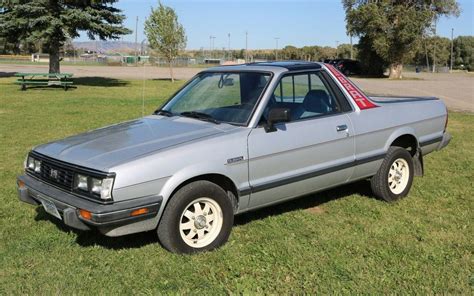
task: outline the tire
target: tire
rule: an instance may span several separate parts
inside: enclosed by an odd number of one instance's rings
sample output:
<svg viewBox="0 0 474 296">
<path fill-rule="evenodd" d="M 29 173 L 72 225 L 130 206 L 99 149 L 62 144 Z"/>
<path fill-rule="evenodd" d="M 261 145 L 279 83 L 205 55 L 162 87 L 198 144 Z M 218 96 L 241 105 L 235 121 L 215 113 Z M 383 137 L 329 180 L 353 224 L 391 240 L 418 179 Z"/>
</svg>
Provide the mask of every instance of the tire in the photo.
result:
<svg viewBox="0 0 474 296">
<path fill-rule="evenodd" d="M 414 167 L 412 157 L 406 149 L 398 147 L 390 147 L 381 166 L 375 175 L 371 179 L 371 187 L 374 195 L 388 202 L 394 202 L 406 196 L 410 189 L 413 181 L 414 171 Z"/>
<path fill-rule="evenodd" d="M 178 190 L 169 200 L 157 229 L 158 237 L 164 248 L 173 253 L 194 253 L 211 250 L 220 247 L 228 240 L 233 224 L 234 217 L 232 203 L 225 191 L 217 185 L 208 181 L 196 181 L 186 185 Z"/>
<path fill-rule="evenodd" d="M 352 73 L 348 70 L 344 70 L 344 73 L 342 73 L 346 76 L 348 76 Z"/>
</svg>

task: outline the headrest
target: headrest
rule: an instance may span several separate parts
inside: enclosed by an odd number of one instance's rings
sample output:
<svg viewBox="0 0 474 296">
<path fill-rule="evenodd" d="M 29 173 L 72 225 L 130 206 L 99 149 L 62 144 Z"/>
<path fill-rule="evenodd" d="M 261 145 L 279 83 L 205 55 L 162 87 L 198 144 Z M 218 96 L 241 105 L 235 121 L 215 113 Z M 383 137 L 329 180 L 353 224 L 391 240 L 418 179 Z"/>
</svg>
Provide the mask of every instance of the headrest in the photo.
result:
<svg viewBox="0 0 474 296">
<path fill-rule="evenodd" d="M 316 113 L 327 113 L 331 110 L 330 106 L 329 97 L 325 91 L 317 89 L 313 90 L 310 90 L 306 95 L 303 101 L 303 106 L 306 111 Z"/>
</svg>

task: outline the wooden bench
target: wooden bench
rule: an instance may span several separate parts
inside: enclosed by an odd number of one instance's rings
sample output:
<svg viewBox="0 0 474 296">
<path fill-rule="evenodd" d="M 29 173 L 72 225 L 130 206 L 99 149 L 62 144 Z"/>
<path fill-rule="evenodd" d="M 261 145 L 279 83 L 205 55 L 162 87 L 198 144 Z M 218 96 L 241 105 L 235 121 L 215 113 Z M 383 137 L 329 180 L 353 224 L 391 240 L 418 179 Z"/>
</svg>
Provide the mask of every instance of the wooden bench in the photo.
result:
<svg viewBox="0 0 474 296">
<path fill-rule="evenodd" d="M 21 90 L 24 91 L 26 90 L 28 85 L 39 86 L 54 86 L 54 85 L 63 87 L 66 92 L 68 87 L 72 86 L 74 81 L 70 80 L 73 75 L 72 73 L 15 73 L 15 77 L 19 77 L 15 83 L 21 85 Z"/>
</svg>

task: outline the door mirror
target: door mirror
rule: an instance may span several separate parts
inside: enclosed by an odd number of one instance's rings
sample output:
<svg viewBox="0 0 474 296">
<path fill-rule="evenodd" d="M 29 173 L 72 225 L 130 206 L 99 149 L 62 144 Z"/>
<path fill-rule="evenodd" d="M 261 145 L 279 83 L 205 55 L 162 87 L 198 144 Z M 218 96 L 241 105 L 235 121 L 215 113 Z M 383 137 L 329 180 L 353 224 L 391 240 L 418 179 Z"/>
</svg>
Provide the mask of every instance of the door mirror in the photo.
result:
<svg viewBox="0 0 474 296">
<path fill-rule="evenodd" d="M 269 111 L 268 118 L 267 122 L 265 126 L 265 131 L 267 132 L 271 132 L 276 131 L 276 128 L 273 126 L 277 123 L 284 122 L 289 122 L 291 119 L 291 110 L 288 108 L 274 108 Z"/>
</svg>

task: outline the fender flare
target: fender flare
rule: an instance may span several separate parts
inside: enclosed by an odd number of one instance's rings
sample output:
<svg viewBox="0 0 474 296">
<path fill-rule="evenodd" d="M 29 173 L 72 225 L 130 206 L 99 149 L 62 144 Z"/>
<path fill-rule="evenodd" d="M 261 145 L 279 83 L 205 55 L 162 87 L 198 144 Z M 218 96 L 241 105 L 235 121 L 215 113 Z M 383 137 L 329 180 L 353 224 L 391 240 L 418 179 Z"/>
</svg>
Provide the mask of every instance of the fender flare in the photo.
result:
<svg viewBox="0 0 474 296">
<path fill-rule="evenodd" d="M 424 168 L 422 151 L 420 147 L 419 141 L 414 129 L 410 127 L 403 127 L 394 131 L 390 136 L 386 142 L 384 148 L 385 153 L 389 149 L 393 142 L 398 138 L 402 136 L 409 135 L 414 137 L 416 141 L 416 151 L 414 155 L 413 154 L 414 174 L 416 176 L 424 176 Z"/>
</svg>

